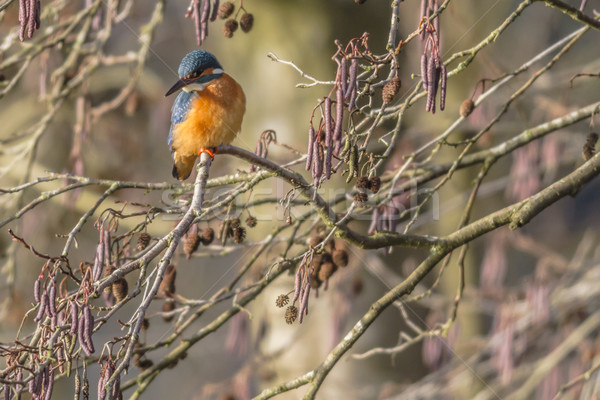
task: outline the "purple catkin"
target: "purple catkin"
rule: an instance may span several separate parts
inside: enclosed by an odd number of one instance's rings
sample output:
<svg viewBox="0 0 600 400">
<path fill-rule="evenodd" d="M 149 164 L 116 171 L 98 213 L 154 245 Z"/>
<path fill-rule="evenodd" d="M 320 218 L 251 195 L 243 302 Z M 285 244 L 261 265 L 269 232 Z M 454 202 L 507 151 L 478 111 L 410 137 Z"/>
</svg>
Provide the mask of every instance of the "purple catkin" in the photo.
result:
<svg viewBox="0 0 600 400">
<path fill-rule="evenodd" d="M 46 293 L 44 293 L 41 298 L 39 308 L 35 318 L 34 319 L 35 322 L 40 322 L 44 316 L 47 310 L 48 304 L 48 297 Z"/>
<path fill-rule="evenodd" d="M 341 146 L 341 141 L 342 135 L 344 107 L 343 98 L 343 90 L 339 86 L 336 92 L 336 111 L 334 131 L 333 137 L 334 145 L 334 150 L 333 154 L 337 156 L 339 153 Z"/>
<path fill-rule="evenodd" d="M 30 3 L 28 7 L 28 25 L 27 34 L 28 38 L 32 38 L 35 28 L 35 18 L 34 13 L 35 15 L 36 2 L 39 0 L 30 0 Z"/>
<path fill-rule="evenodd" d="M 48 311 L 51 317 L 55 317 L 57 312 L 56 305 L 56 285 L 53 283 L 49 286 L 48 291 Z"/>
<path fill-rule="evenodd" d="M 88 346 L 90 353 L 94 353 L 95 351 L 92 338 L 94 323 L 94 318 L 88 305 L 86 304 L 83 308 L 84 326 L 83 337 L 85 341 Z"/>
<path fill-rule="evenodd" d="M 304 315 L 308 315 L 308 301 L 311 288 L 310 281 L 310 276 L 309 279 L 307 283 L 301 298 L 299 306 L 299 323 L 302 323 L 303 317 Z"/>
<path fill-rule="evenodd" d="M 112 264 L 111 259 L 111 235 L 109 230 L 103 230 L 104 254 L 104 259 L 105 265 L 109 265 Z"/>
<path fill-rule="evenodd" d="M 198 43 L 198 45 L 205 40 L 208 34 L 208 23 L 210 16 L 210 9 L 211 11 L 210 4 L 211 0 L 203 0 L 202 7 L 202 11 L 200 20 L 201 24 L 200 43 Z"/>
<path fill-rule="evenodd" d="M 426 111 L 429 112 L 435 113 L 435 103 L 436 89 L 434 81 L 435 81 L 435 70 L 436 72 L 435 63 L 435 57 L 433 56 L 428 60 L 427 67 L 427 90 Z"/>
<path fill-rule="evenodd" d="M 22 381 L 23 377 L 23 372 L 21 368 L 19 368 L 16 373 L 15 376 L 15 380 L 18 381 Z M 21 391 L 22 386 L 21 384 L 17 384 L 16 383 L 15 388 L 17 392 L 17 400 L 20 400 L 21 396 L 20 389 Z"/>
<path fill-rule="evenodd" d="M 194 0 L 187 12 L 185 17 L 189 17 L 191 11 L 191 16 L 194 21 L 195 32 L 196 40 L 199 47 L 201 43 L 201 34 L 200 11 L 200 0 Z"/>
<path fill-rule="evenodd" d="M 78 314 L 79 308 L 75 300 L 71 304 L 70 308 L 71 316 L 71 323 L 70 334 L 73 335 L 77 333 L 78 329 L 78 325 L 79 319 Z"/>
<path fill-rule="evenodd" d="M 378 222 L 380 213 L 379 207 L 374 207 L 373 210 L 372 216 L 371 223 L 367 231 L 369 235 L 373 234 L 374 232 L 378 230 Z"/>
<path fill-rule="evenodd" d="M 419 19 L 422 20 L 426 15 L 427 10 L 428 0 L 421 0 L 420 15 Z M 426 31 L 426 24 L 425 26 L 421 31 L 420 35 L 420 39 L 423 40 L 425 39 Z"/>
<path fill-rule="evenodd" d="M 342 94 L 342 98 L 343 98 L 343 94 L 347 92 L 346 91 L 348 86 L 347 78 L 348 68 L 347 61 L 346 57 L 342 57 L 339 64 L 338 69 L 339 82 L 338 83 L 338 90 L 341 90 Z"/>
<path fill-rule="evenodd" d="M 446 67 L 443 63 L 440 68 L 441 69 L 440 74 L 440 109 L 442 112 L 445 108 L 446 93 L 447 77 L 447 71 Z"/>
<path fill-rule="evenodd" d="M 327 97 L 324 100 L 324 112 L 325 134 L 325 144 L 327 151 L 325 158 L 325 171 L 326 179 L 329 179 L 331 175 L 332 153 L 333 145 L 332 119 L 331 114 L 331 98 Z"/>
<path fill-rule="evenodd" d="M 41 281 L 39 278 L 35 280 L 34 285 L 34 292 L 33 290 L 34 298 L 35 302 L 39 303 L 41 300 L 40 294 L 41 292 Z"/>
<path fill-rule="evenodd" d="M 310 170 L 312 164 L 313 156 L 315 140 L 314 141 L 315 132 L 314 128 L 311 122 L 309 129 L 308 135 L 308 139 L 307 158 L 305 168 L 307 171 Z"/>
<path fill-rule="evenodd" d="M 27 12 L 27 8 L 26 4 L 27 0 L 19 0 L 19 5 L 18 20 L 22 26 L 24 22 L 27 21 L 27 17 L 26 12 Z"/>
<path fill-rule="evenodd" d="M 303 275 L 303 271 L 301 266 L 297 272 L 295 277 L 294 296 L 291 303 L 293 305 L 298 299 L 300 294 Z"/>
<path fill-rule="evenodd" d="M 331 106 L 332 102 L 330 97 L 326 97 L 324 100 L 324 114 L 325 136 L 325 146 L 329 149 L 332 145 L 333 142 L 332 127 Z"/>
<path fill-rule="evenodd" d="M 95 282 L 101 277 L 104 265 L 105 259 L 104 261 L 105 256 L 104 247 L 104 241 L 101 239 L 97 246 L 96 250 L 96 254 L 94 262 L 94 265 L 92 269 L 92 277 Z"/>
<path fill-rule="evenodd" d="M 106 383 L 109 378 L 107 376 L 107 372 L 108 366 L 106 363 L 102 368 L 100 374 L 97 390 L 97 396 L 98 400 L 104 400 L 106 396 L 107 392 L 106 387 Z"/>
<path fill-rule="evenodd" d="M 111 396 L 111 400 L 118 400 L 122 394 L 120 386 L 121 382 L 120 378 L 120 374 L 116 376 L 114 381 L 113 382 L 113 386 Z"/>
<path fill-rule="evenodd" d="M 78 327 L 78 337 L 80 344 L 81 349 L 82 349 L 87 356 L 91 356 L 92 353 L 88 347 L 88 346 L 85 340 L 84 335 L 85 328 L 82 320 L 79 324 Z"/>
<path fill-rule="evenodd" d="M 435 33 L 436 46 L 438 47 L 438 52 L 440 49 L 439 50 L 440 42 L 440 15 L 437 15 L 433 22 Z M 439 5 L 438 0 L 433 0 L 433 11 L 437 11 L 439 9 Z"/>
<path fill-rule="evenodd" d="M 317 142 L 314 146 L 313 163 L 313 179 L 318 180 L 321 178 L 323 171 L 323 149 L 321 145 Z"/>
<path fill-rule="evenodd" d="M 51 400 L 53 390 L 54 382 L 54 373 L 49 371 L 49 367 L 46 370 L 46 381 L 44 393 L 44 400 Z"/>
<path fill-rule="evenodd" d="M 387 211 L 387 230 L 391 232 L 395 231 L 396 223 L 395 225 L 396 220 L 394 210 L 396 209 L 392 206 L 389 205 L 386 207 Z"/>
<path fill-rule="evenodd" d="M 210 17 L 210 21 L 213 22 L 215 21 L 218 15 L 219 3 L 221 2 L 218 0 L 214 0 L 212 7 L 212 12 Z"/>
<path fill-rule="evenodd" d="M 441 73 L 441 69 L 439 66 L 435 68 L 434 73 L 434 78 L 432 82 L 433 88 L 432 87 L 433 98 L 433 102 L 431 107 L 431 111 L 433 115 L 434 114 L 436 110 L 436 101 L 435 97 L 437 94 L 439 86 L 440 75 Z"/>
<path fill-rule="evenodd" d="M 351 91 L 350 98 L 348 104 L 348 110 L 351 112 L 357 108 L 356 102 L 357 100 L 357 91 L 358 89 L 356 84 L 352 89 Z"/>
<path fill-rule="evenodd" d="M 349 79 L 348 84 L 344 93 L 344 98 L 347 100 L 352 97 L 352 92 L 356 91 L 358 71 L 358 59 L 352 58 L 350 62 L 349 75 Z"/>
<path fill-rule="evenodd" d="M 427 91 L 428 90 L 427 86 L 428 82 L 428 67 L 427 69 L 428 62 L 428 58 L 426 54 L 427 53 L 423 53 L 421 57 L 421 60 L 420 65 L 422 81 L 423 89 Z"/>
<path fill-rule="evenodd" d="M 37 396 L 39 396 L 41 392 L 43 379 L 44 369 L 40 369 L 34 376 L 32 380 L 29 383 L 29 391 L 32 395 Z"/>
<path fill-rule="evenodd" d="M 20 30 L 19 35 L 20 41 L 24 41 L 25 39 L 25 31 L 27 26 L 28 16 L 28 12 L 27 8 L 29 4 L 29 0 L 19 0 L 19 14 Z"/>
</svg>

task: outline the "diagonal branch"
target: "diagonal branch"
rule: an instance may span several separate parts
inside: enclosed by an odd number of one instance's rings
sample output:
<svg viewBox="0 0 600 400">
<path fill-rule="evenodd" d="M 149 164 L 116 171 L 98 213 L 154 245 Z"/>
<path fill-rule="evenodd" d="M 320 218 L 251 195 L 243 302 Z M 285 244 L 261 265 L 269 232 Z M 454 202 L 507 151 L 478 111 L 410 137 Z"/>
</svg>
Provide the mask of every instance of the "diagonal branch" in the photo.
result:
<svg viewBox="0 0 600 400">
<path fill-rule="evenodd" d="M 580 10 L 567 4 L 560 0 L 535 0 L 538 1 L 543 1 L 548 6 L 559 10 L 573 19 L 579 22 L 581 22 L 595 29 L 600 30 L 600 21 L 597 20 L 587 15 Z"/>
<path fill-rule="evenodd" d="M 190 207 L 182 219 L 175 228 L 168 236 L 168 246 L 164 256 L 159 263 L 154 281 L 151 287 L 144 297 L 136 312 L 132 318 L 135 322 L 130 329 L 129 336 L 129 342 L 124 357 L 108 383 L 109 384 L 126 368 L 128 367 L 135 345 L 138 341 L 140 331 L 142 327 L 146 311 L 156 295 L 163 278 L 165 271 L 171 260 L 183 235 L 188 229 L 196 217 L 200 212 L 204 197 L 206 184 L 212 160 L 210 156 L 206 153 L 201 153 L 195 185 L 193 198 Z"/>
<path fill-rule="evenodd" d="M 440 245 L 433 247 L 428 257 L 402 282 L 389 291 L 372 305 L 369 310 L 354 326 L 328 355 L 318 367 L 302 376 L 291 381 L 264 390 L 255 400 L 263 400 L 302 386 L 306 384 L 311 384 L 303 399 L 314 399 L 322 383 L 328 374 L 345 352 L 349 350 L 381 313 L 390 305 L 401 297 L 411 293 L 419 282 L 448 254 L 453 250 L 485 234 L 502 226 L 516 223 L 516 227 L 526 224 L 535 216 L 549 206 L 567 195 L 575 193 L 585 184 L 600 174 L 600 152 L 572 173 L 529 198 L 488 215 L 447 236 L 440 239 Z"/>
</svg>

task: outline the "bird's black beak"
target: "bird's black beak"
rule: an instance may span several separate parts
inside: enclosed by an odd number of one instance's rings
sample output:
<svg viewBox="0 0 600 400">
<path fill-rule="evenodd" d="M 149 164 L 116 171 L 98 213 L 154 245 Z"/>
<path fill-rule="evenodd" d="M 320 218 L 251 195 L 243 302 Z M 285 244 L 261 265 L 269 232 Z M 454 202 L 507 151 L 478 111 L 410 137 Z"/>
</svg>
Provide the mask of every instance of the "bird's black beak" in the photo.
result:
<svg viewBox="0 0 600 400">
<path fill-rule="evenodd" d="M 165 95 L 165 97 L 170 95 L 174 93 L 180 89 L 186 86 L 189 82 L 183 79 L 180 79 L 169 89 Z"/>
</svg>

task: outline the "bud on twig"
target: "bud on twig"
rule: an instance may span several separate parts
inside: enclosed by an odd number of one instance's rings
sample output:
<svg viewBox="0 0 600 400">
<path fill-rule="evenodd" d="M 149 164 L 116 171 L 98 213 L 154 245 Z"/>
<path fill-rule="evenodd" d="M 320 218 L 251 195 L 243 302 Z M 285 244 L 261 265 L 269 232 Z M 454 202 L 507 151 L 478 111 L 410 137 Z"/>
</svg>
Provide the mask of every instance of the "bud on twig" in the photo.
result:
<svg viewBox="0 0 600 400">
<path fill-rule="evenodd" d="M 473 101 L 471 99 L 467 99 L 462 102 L 460 107 L 459 110 L 459 114 L 464 118 L 468 117 L 472 112 L 475 106 Z"/>
</svg>

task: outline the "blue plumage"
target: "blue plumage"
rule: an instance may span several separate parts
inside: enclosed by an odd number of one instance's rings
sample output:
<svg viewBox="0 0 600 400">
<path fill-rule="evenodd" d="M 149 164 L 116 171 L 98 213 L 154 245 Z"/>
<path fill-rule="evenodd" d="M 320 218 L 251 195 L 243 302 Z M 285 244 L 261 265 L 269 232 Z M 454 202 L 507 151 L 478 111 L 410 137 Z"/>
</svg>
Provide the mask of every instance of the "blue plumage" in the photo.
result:
<svg viewBox="0 0 600 400">
<path fill-rule="evenodd" d="M 193 92 L 181 91 L 177 97 L 174 103 L 172 108 L 171 125 L 168 138 L 168 144 L 171 148 L 173 138 L 173 134 L 174 126 L 182 122 L 186 119 L 187 114 L 191 107 L 191 102 L 198 96 Z"/>
<path fill-rule="evenodd" d="M 196 72 L 210 68 L 217 68 L 222 69 L 221 65 L 213 55 L 209 53 L 204 50 L 195 50 L 188 53 L 182 60 L 178 70 L 178 75 L 181 77 L 185 77 L 194 72 Z"/>
</svg>

